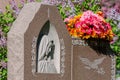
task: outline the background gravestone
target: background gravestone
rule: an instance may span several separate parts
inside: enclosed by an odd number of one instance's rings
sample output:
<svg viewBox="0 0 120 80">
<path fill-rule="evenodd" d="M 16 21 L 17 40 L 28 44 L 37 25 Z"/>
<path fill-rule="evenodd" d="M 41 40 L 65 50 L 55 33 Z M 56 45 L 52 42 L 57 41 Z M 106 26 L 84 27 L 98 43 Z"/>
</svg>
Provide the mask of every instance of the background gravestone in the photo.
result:
<svg viewBox="0 0 120 80">
<path fill-rule="evenodd" d="M 8 80 L 70 80 L 71 78 L 71 39 L 68 33 L 64 23 L 59 13 L 59 12 L 55 6 L 42 4 L 38 3 L 29 3 L 24 6 L 15 22 L 14 22 L 12 27 L 9 33 L 8 34 Z M 39 58 L 42 54 L 42 50 L 45 52 L 49 51 L 48 52 L 47 54 L 42 56 L 43 57 L 39 59 Z M 44 40 L 48 41 L 49 44 L 49 42 L 52 44 L 52 48 L 50 45 L 49 48 L 47 43 Z M 41 44 L 43 44 L 47 45 L 47 48 L 43 49 L 40 49 L 46 47 L 43 45 Z M 38 66 L 40 61 L 40 65 L 42 64 L 43 66 Z M 48 40 L 46 37 L 46 36 L 50 38 Z M 55 54 L 54 55 L 50 53 L 52 52 Z M 40 47 L 40 46 L 44 46 L 45 47 Z M 43 40 L 43 36 L 45 37 Z M 53 69 L 52 71 L 49 69 Z M 50 63 L 48 62 L 51 61 Z M 40 69 L 38 68 L 41 67 Z M 40 52 L 41 50 L 41 54 Z M 54 68 L 53 66 L 54 64 Z"/>
<path fill-rule="evenodd" d="M 109 55 L 102 53 L 97 52 L 94 48 L 91 48 L 91 46 L 83 40 L 73 38 L 72 40 L 73 52 L 73 67 L 72 65 L 73 69 L 73 80 L 115 80 L 115 58 L 114 54 Z M 106 53 L 110 54 L 111 53 L 105 50 Z M 92 45 L 96 47 L 98 46 Z"/>
</svg>

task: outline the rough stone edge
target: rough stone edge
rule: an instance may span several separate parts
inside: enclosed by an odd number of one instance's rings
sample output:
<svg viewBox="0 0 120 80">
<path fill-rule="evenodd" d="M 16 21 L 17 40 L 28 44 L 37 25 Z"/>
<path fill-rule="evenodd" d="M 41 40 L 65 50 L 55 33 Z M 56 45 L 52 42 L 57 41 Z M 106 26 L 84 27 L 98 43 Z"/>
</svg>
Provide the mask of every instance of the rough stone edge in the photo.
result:
<svg viewBox="0 0 120 80">
<path fill-rule="evenodd" d="M 8 50 L 8 79 L 6 80 L 24 80 L 24 34 L 28 28 L 29 27 L 29 23 L 33 20 L 34 16 L 40 8 L 40 5 L 42 4 L 34 2 L 32 3 L 26 4 L 21 11 L 15 22 L 14 22 L 12 27 L 11 28 L 10 32 L 8 34 L 8 44 L 7 42 Z"/>
<path fill-rule="evenodd" d="M 13 33 L 16 32 L 18 33 L 16 34 L 21 34 L 25 33 L 29 26 L 29 23 L 33 20 L 34 16 L 38 11 L 40 8 L 41 4 L 36 2 L 32 2 L 32 3 L 25 4 L 25 5 L 19 14 L 17 18 L 13 24 L 11 28 L 11 31 L 10 30 L 9 35 L 12 31 Z"/>
</svg>

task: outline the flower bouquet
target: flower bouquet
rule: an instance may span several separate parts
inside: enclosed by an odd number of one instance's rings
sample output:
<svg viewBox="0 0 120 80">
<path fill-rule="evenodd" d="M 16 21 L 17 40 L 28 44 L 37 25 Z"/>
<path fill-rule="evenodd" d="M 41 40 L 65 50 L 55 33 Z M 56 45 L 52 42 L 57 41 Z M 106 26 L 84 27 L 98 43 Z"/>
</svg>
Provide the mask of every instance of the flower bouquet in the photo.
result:
<svg viewBox="0 0 120 80">
<path fill-rule="evenodd" d="M 97 12 L 96 14 L 91 11 L 87 11 L 82 14 L 78 15 L 77 15 L 73 17 L 69 18 L 67 18 L 64 20 L 66 24 L 68 30 L 71 36 L 83 39 L 96 38 L 103 39 L 111 41 L 112 40 L 114 35 L 111 28 L 110 24 L 106 22 L 104 18 L 103 19 L 103 15 L 102 12 Z"/>
<path fill-rule="evenodd" d="M 102 50 L 102 53 L 105 52 L 106 49 L 109 45 L 110 47 L 109 42 L 113 40 L 114 33 L 112 31 L 111 25 L 105 21 L 104 16 L 103 18 L 103 13 L 100 11 L 99 11 L 95 13 L 89 10 L 87 11 L 86 11 L 81 14 L 71 17 L 65 19 L 64 21 L 66 24 L 66 26 L 71 36 L 75 38 L 79 38 L 86 41 L 90 46 L 93 46 L 91 47 L 101 52 Z"/>
</svg>

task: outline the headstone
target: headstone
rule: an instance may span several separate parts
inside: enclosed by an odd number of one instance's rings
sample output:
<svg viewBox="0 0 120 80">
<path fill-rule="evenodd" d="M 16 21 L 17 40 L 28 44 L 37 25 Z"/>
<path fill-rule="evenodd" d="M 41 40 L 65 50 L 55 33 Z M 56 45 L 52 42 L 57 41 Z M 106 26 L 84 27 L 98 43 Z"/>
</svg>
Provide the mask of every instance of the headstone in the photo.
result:
<svg viewBox="0 0 120 80">
<path fill-rule="evenodd" d="M 78 39 L 71 38 L 59 13 L 59 12 L 55 6 L 39 3 L 29 3 L 24 6 L 15 22 L 14 22 L 12 27 L 9 33 L 8 34 L 8 80 L 115 80 L 115 60 L 114 56 L 105 55 L 103 54 L 99 54 L 90 46 L 82 40 Z"/>
<path fill-rule="evenodd" d="M 116 71 L 115 64 L 115 55 L 111 52 L 113 51 L 108 50 L 110 51 L 105 50 L 105 52 L 108 54 L 105 54 L 101 52 L 101 54 L 98 50 L 97 52 L 94 48 L 91 47 L 93 46 L 97 47 L 97 46 L 92 44 L 92 46 L 84 40 L 74 38 L 72 39 L 73 53 L 73 62 L 72 60 L 73 67 L 72 65 L 73 69 L 73 80 L 115 80 L 115 73 L 116 75 L 115 69 Z"/>
<path fill-rule="evenodd" d="M 56 6 L 49 5 L 40 3 L 29 3 L 24 6 L 15 22 L 14 22 L 12 27 L 9 33 L 8 34 L 8 80 L 70 80 L 71 78 L 71 39 L 63 21 Z"/>
</svg>

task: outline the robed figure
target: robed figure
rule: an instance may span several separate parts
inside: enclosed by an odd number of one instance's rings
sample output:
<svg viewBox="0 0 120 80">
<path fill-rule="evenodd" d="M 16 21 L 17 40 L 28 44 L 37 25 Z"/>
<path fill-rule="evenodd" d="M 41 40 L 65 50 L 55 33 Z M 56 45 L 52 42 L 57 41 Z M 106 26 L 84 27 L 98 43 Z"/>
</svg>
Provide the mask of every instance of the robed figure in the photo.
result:
<svg viewBox="0 0 120 80">
<path fill-rule="evenodd" d="M 37 63 L 38 61 L 37 65 L 37 69 L 38 67 L 37 72 L 40 73 L 56 73 L 57 72 L 54 64 L 54 56 L 55 46 L 54 41 L 49 39 L 48 35 L 43 35 L 38 49 L 38 56 Z"/>
</svg>

